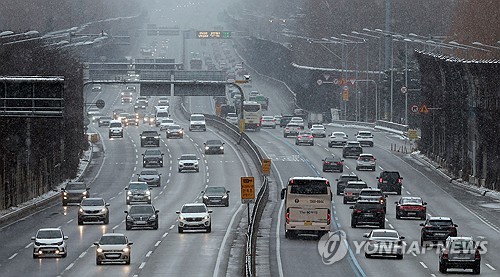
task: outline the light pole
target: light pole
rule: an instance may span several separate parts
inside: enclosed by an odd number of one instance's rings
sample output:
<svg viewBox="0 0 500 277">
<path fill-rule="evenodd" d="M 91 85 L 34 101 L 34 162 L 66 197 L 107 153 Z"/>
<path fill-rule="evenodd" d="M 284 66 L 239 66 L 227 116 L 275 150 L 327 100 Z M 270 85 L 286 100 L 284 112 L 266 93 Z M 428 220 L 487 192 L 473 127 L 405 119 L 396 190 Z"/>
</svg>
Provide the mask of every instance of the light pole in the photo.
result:
<svg viewBox="0 0 500 277">
<path fill-rule="evenodd" d="M 378 119 L 378 89 L 377 82 L 375 80 L 369 79 L 365 79 L 367 80 L 356 80 L 356 82 L 373 82 L 375 86 L 375 121 L 379 120 Z"/>
</svg>

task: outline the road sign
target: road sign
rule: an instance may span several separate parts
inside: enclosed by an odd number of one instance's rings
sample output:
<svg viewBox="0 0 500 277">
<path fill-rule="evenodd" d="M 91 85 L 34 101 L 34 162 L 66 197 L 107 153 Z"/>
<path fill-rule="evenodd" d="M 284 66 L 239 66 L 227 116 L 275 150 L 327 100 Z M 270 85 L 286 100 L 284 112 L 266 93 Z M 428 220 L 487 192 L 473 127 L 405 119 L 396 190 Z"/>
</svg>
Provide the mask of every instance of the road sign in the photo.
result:
<svg viewBox="0 0 500 277">
<path fill-rule="evenodd" d="M 263 159 L 262 162 L 262 173 L 264 176 L 268 176 L 270 175 L 271 163 L 271 159 Z"/>
<path fill-rule="evenodd" d="M 426 105 L 424 104 L 419 108 L 418 112 L 421 113 L 428 113 L 429 111 Z"/>
<path fill-rule="evenodd" d="M 255 199 L 255 194 L 254 177 L 241 177 L 241 196 L 242 204 L 244 204 L 253 203 Z"/>
<path fill-rule="evenodd" d="M 412 112 L 417 113 L 419 111 L 419 107 L 416 105 L 412 105 L 411 110 Z"/>
<path fill-rule="evenodd" d="M 105 107 L 105 103 L 104 100 L 100 99 L 95 102 L 97 103 L 95 103 L 97 108 L 101 109 Z"/>
<path fill-rule="evenodd" d="M 410 140 L 416 140 L 418 138 L 417 134 L 417 130 L 415 129 L 408 129 L 408 136 Z"/>
<path fill-rule="evenodd" d="M 349 91 L 347 90 L 343 90 L 343 94 L 342 95 L 343 101 L 349 101 Z"/>
<path fill-rule="evenodd" d="M 221 115 L 221 104 L 219 103 L 217 103 L 215 111 L 216 111 L 216 115 L 220 117 Z"/>
<path fill-rule="evenodd" d="M 230 31 L 198 31 L 197 34 L 197 38 L 227 38 L 225 39 L 231 38 L 232 34 L 232 32 Z"/>
<path fill-rule="evenodd" d="M 407 87 L 403 86 L 402 88 L 401 86 L 401 92 L 404 94 L 408 93 L 407 92 Z"/>
<path fill-rule="evenodd" d="M 240 119 L 239 122 L 239 129 L 240 133 L 244 133 L 245 129 L 245 123 L 244 119 Z"/>
<path fill-rule="evenodd" d="M 344 91 L 348 91 L 349 89 L 349 87 L 348 86 L 344 86 L 343 89 Z"/>
<path fill-rule="evenodd" d="M 318 85 L 322 85 L 323 83 L 324 82 L 320 79 L 318 79 L 317 82 Z"/>
</svg>

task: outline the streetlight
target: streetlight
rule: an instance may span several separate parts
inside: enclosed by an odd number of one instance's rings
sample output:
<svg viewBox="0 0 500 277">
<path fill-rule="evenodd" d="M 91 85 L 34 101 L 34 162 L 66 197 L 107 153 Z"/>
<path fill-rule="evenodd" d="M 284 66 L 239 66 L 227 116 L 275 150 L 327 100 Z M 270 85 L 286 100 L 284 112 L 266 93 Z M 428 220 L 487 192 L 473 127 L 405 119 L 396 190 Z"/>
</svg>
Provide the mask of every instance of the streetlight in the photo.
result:
<svg viewBox="0 0 500 277">
<path fill-rule="evenodd" d="M 375 121 L 379 120 L 378 119 L 378 89 L 377 82 L 375 80 L 369 79 L 365 79 L 367 80 L 356 80 L 356 82 L 373 82 L 375 86 Z"/>
<path fill-rule="evenodd" d="M 379 71 L 382 71 L 381 60 L 382 42 L 381 38 L 380 36 L 376 36 L 368 34 L 362 33 L 355 31 L 350 32 L 356 35 L 360 35 L 369 37 L 378 39 L 379 40 L 379 44 L 378 61 L 378 67 Z M 378 74 L 379 78 L 378 77 L 380 83 L 381 76 L 382 75 Z"/>
</svg>

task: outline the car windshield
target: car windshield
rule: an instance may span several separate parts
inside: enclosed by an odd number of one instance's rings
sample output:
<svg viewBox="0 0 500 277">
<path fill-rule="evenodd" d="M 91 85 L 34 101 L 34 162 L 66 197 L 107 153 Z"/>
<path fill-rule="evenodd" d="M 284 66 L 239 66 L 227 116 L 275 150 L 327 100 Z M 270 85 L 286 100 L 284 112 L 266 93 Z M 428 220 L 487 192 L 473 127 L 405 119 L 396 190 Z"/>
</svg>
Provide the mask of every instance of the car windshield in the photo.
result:
<svg viewBox="0 0 500 277">
<path fill-rule="evenodd" d="M 373 231 L 371 237 L 382 238 L 397 238 L 399 237 L 397 233 L 395 232 L 391 232 L 377 231 Z"/>
<path fill-rule="evenodd" d="M 321 125 L 314 125 L 310 128 L 313 129 L 321 129 L 321 130 L 325 129 L 325 127 Z"/>
<path fill-rule="evenodd" d="M 60 230 L 40 230 L 37 235 L 37 238 L 44 239 L 51 239 L 60 238 L 62 237 L 61 232 Z"/>
<path fill-rule="evenodd" d="M 181 156 L 180 160 L 197 160 L 197 157 L 194 155 L 185 155 Z"/>
<path fill-rule="evenodd" d="M 208 145 L 220 145 L 223 143 L 219 140 L 209 140 L 205 143 Z"/>
<path fill-rule="evenodd" d="M 370 161 L 374 158 L 373 157 L 367 156 L 361 156 L 360 155 L 359 160 L 364 161 Z"/>
<path fill-rule="evenodd" d="M 116 127 L 122 127 L 122 124 L 117 122 L 112 122 L 114 123 L 110 123 L 110 126 L 111 128 Z"/>
<path fill-rule="evenodd" d="M 206 118 L 202 115 L 194 115 L 192 116 L 191 117 L 191 121 L 204 121 L 205 119 Z"/>
<path fill-rule="evenodd" d="M 429 220 L 429 224 L 433 226 L 451 226 L 452 224 L 452 222 L 448 220 Z"/>
<path fill-rule="evenodd" d="M 159 150 L 146 150 L 145 153 L 145 155 L 161 155 L 161 151 Z"/>
<path fill-rule="evenodd" d="M 140 172 L 140 175 L 158 175 L 158 172 L 155 170 L 144 170 Z"/>
<path fill-rule="evenodd" d="M 111 120 L 111 117 L 100 117 L 101 122 L 102 121 L 107 120 Z"/>
<path fill-rule="evenodd" d="M 164 124 L 167 123 L 174 123 L 174 120 L 170 119 L 164 119 L 160 122 Z"/>
<path fill-rule="evenodd" d="M 396 180 L 400 177 L 399 173 L 395 172 L 383 172 L 381 176 L 383 179 Z"/>
<path fill-rule="evenodd" d="M 86 198 L 88 199 L 83 199 L 81 203 L 82 206 L 104 206 L 105 203 L 103 199 L 92 199 Z"/>
<path fill-rule="evenodd" d="M 307 131 L 303 132 L 300 132 L 299 135 L 302 136 L 311 136 L 311 132 Z"/>
<path fill-rule="evenodd" d="M 422 200 L 419 198 L 402 198 L 401 203 L 402 204 L 418 204 L 418 205 L 422 204 Z"/>
<path fill-rule="evenodd" d="M 127 243 L 125 236 L 119 236 L 113 235 L 115 236 L 103 236 L 100 240 L 99 244 L 102 245 L 122 245 Z"/>
<path fill-rule="evenodd" d="M 347 188 L 360 189 L 367 188 L 367 184 L 363 183 L 348 183 L 347 186 Z"/>
<path fill-rule="evenodd" d="M 223 187 L 208 187 L 207 189 L 206 187 L 205 193 L 214 194 L 224 194 L 225 192 L 225 188 Z"/>
<path fill-rule="evenodd" d="M 182 128 L 178 125 L 171 125 L 167 128 L 170 130 L 178 130 Z"/>
<path fill-rule="evenodd" d="M 168 117 L 169 116 L 168 112 L 159 112 L 155 115 L 158 117 Z"/>
<path fill-rule="evenodd" d="M 131 206 L 130 211 L 129 209 L 129 214 L 153 214 L 154 212 L 154 210 L 152 206 L 146 206 L 134 205 L 136 206 Z"/>
<path fill-rule="evenodd" d="M 332 136 L 337 137 L 345 137 L 345 134 L 343 133 L 333 133 Z"/>
<path fill-rule="evenodd" d="M 456 240 L 451 243 L 451 249 L 454 250 L 458 251 L 465 250 L 473 250 L 474 248 L 474 244 L 472 240 Z"/>
<path fill-rule="evenodd" d="M 183 206 L 182 211 L 182 213 L 205 213 L 206 211 L 206 210 L 205 206 L 197 205 L 195 206 Z"/>
<path fill-rule="evenodd" d="M 66 190 L 85 190 L 86 188 L 85 184 L 81 183 L 70 183 L 66 185 Z"/>
<path fill-rule="evenodd" d="M 360 193 L 364 196 L 380 196 L 381 194 L 381 192 L 379 191 L 363 191 Z"/>
<path fill-rule="evenodd" d="M 143 183 L 130 183 L 128 189 L 131 190 L 148 190 L 148 185 Z"/>
</svg>

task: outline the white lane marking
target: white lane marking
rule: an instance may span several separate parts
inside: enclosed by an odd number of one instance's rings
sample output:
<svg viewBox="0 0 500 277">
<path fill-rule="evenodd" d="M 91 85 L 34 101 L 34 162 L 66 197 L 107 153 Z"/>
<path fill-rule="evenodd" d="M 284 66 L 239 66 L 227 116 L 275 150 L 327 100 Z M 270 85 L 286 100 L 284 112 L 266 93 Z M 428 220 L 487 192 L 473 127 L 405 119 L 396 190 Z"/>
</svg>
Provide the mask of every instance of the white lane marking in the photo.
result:
<svg viewBox="0 0 500 277">
<path fill-rule="evenodd" d="M 155 247 L 158 247 L 161 242 L 162 241 L 158 241 L 155 243 Z"/>
<path fill-rule="evenodd" d="M 165 238 L 168 234 L 168 232 L 165 232 L 162 236 L 162 238 Z M 175 225 L 173 225 L 168 229 L 172 229 Z"/>
<path fill-rule="evenodd" d="M 59 229 L 60 229 L 63 227 L 61 226 L 56 227 Z"/>
<path fill-rule="evenodd" d="M 206 166 L 206 170 L 208 171 L 208 166 Z"/>
<path fill-rule="evenodd" d="M 337 217 L 334 218 L 336 219 L 334 220 L 339 221 L 339 218 Z"/>
<path fill-rule="evenodd" d="M 436 277 L 436 275 L 432 273 L 431 275 L 432 277 Z"/>
<path fill-rule="evenodd" d="M 167 182 L 168 184 L 170 181 L 170 179 L 168 179 Z M 169 176 L 170 178 L 170 173 Z"/>
<path fill-rule="evenodd" d="M 142 262 L 139 267 L 139 269 L 143 269 L 146 263 L 147 262 Z"/>
<path fill-rule="evenodd" d="M 395 229 L 394 228 L 392 224 L 388 224 L 391 229 Z"/>
<path fill-rule="evenodd" d="M 33 244 L 33 242 L 29 243 L 29 244 L 25 246 L 26 249 L 32 246 Z"/>
<path fill-rule="evenodd" d="M 118 225 L 114 226 L 112 229 L 114 230 L 118 228 L 120 226 Z"/>
<path fill-rule="evenodd" d="M 206 183 L 209 183 L 209 178 L 207 178 L 206 181 Z"/>
<path fill-rule="evenodd" d="M 116 196 L 114 196 L 110 198 L 110 201 L 116 198 L 114 197 Z"/>
<path fill-rule="evenodd" d="M 207 170 L 206 176 L 209 177 L 209 173 Z M 208 170 L 208 166 L 207 169 Z"/>
<path fill-rule="evenodd" d="M 72 263 L 66 267 L 65 271 L 67 271 L 71 269 L 74 265 L 74 262 Z"/>
<path fill-rule="evenodd" d="M 11 260 L 17 256 L 18 254 L 19 253 L 15 253 L 8 258 L 10 260 Z"/>
<path fill-rule="evenodd" d="M 70 219 L 72 220 L 67 221 L 67 224 L 71 223 L 74 219 Z"/>
<path fill-rule="evenodd" d="M 87 251 L 83 252 L 79 255 L 79 257 L 80 259 L 84 257 L 87 253 Z"/>
<path fill-rule="evenodd" d="M 426 270 L 428 268 L 424 262 L 420 262 L 420 263 Z"/>
<path fill-rule="evenodd" d="M 119 195 L 123 193 L 123 191 L 121 191 L 117 194 Z"/>
<path fill-rule="evenodd" d="M 161 195 L 164 191 L 163 189 L 162 192 L 161 190 L 159 194 Z"/>
<path fill-rule="evenodd" d="M 169 228 L 170 230 L 174 228 L 175 226 L 176 225 L 171 225 Z M 166 234 L 165 233 L 165 235 L 166 235 Z"/>
<path fill-rule="evenodd" d="M 414 254 L 413 250 L 411 253 L 415 258 L 417 256 L 415 252 Z"/>
<path fill-rule="evenodd" d="M 486 266 L 490 268 L 491 270 L 495 271 L 496 269 L 492 266 L 490 264 L 486 263 Z"/>
<path fill-rule="evenodd" d="M 146 257 L 150 257 L 150 256 L 152 253 L 152 251 L 148 251 L 150 252 L 147 252 Z"/>
<path fill-rule="evenodd" d="M 171 167 L 170 165 L 169 170 L 172 170 L 172 166 Z"/>
<path fill-rule="evenodd" d="M 388 222 L 388 220 L 389 219 L 385 218 L 385 221 Z"/>
<path fill-rule="evenodd" d="M 160 196 L 156 196 L 155 195 L 154 200 L 158 200 L 156 199 Z"/>
<path fill-rule="evenodd" d="M 410 195 L 412 194 L 408 191 L 405 192 L 409 195 Z"/>
</svg>

